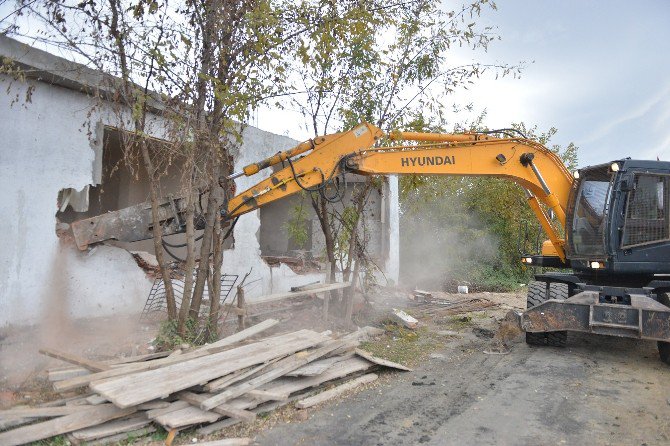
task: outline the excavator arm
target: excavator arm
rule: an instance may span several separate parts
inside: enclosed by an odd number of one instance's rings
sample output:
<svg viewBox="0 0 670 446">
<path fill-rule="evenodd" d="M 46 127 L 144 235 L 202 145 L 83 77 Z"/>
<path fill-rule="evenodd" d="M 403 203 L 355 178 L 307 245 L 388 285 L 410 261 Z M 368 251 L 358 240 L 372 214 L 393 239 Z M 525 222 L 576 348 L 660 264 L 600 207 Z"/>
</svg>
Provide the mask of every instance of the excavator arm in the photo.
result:
<svg viewBox="0 0 670 446">
<path fill-rule="evenodd" d="M 448 134 L 394 132 L 389 135 L 389 141 L 412 141 L 414 144 L 373 147 L 384 135 L 381 130 L 370 124 L 364 123 L 347 132 L 332 135 L 318 141 L 311 153 L 295 161 L 290 161 L 290 157 L 280 160 L 278 155 L 258 163 L 265 167 L 285 161 L 291 164 L 233 198 L 228 205 L 228 217 L 232 218 L 304 189 L 310 190 L 319 187 L 335 175 L 347 171 L 365 175 L 411 174 L 466 176 L 485 176 L 507 178 L 524 188 L 530 206 L 550 239 L 557 256 L 565 260 L 564 241 L 541 206 L 540 201 L 554 212 L 560 224 L 565 228 L 565 216 L 573 178 L 557 155 L 540 144 L 524 138 L 497 138 L 482 133 Z M 257 164 L 253 164 L 229 178 L 234 178 L 248 172 L 258 172 Z"/>
<path fill-rule="evenodd" d="M 228 179 L 253 175 L 263 169 L 282 163 L 285 167 L 230 199 L 221 212 L 223 219 L 230 220 L 274 201 L 304 190 L 325 193 L 323 189 L 338 175 L 349 172 L 367 175 L 410 174 L 466 176 L 487 176 L 511 179 L 525 189 L 529 204 L 548 236 L 557 256 L 565 262 L 564 240 L 539 203 L 544 204 L 554 212 L 560 224 L 564 227 L 568 200 L 574 179 L 556 154 L 534 141 L 514 136 L 499 138 L 483 133 L 449 134 L 394 132 L 387 136 L 379 128 L 367 123 L 362 123 L 349 131 L 328 135 L 304 142 L 294 148 L 247 166 L 240 172 L 230 175 Z M 132 241 L 148 237 L 147 219 L 134 215 L 139 211 L 147 212 L 148 206 L 138 206 L 73 223 L 73 231 L 78 245 L 83 248 L 92 243 L 110 239 Z M 178 200 L 170 200 L 165 207 L 164 235 L 182 232 L 179 220 L 182 213 Z M 404 141 L 404 145 L 391 145 L 396 141 Z"/>
</svg>

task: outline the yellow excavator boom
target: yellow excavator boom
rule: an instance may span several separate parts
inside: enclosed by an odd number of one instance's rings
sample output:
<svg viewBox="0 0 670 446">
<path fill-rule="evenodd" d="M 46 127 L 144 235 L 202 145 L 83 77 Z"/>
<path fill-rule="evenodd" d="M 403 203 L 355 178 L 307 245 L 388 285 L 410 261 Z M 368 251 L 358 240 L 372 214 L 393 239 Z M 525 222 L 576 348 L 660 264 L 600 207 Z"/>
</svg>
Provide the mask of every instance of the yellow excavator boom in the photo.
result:
<svg viewBox="0 0 670 446">
<path fill-rule="evenodd" d="M 384 140 L 384 132 L 369 123 L 362 123 L 349 131 L 325 136 L 302 143 L 295 148 L 246 167 L 243 171 L 228 178 L 234 178 L 246 173 L 253 174 L 264 168 L 282 162 L 290 164 L 231 199 L 228 204 L 228 218 L 232 218 L 302 190 L 313 190 L 344 171 L 367 175 L 409 174 L 467 176 L 487 176 L 511 179 L 525 190 L 529 204 L 549 238 L 557 256 L 565 260 L 564 240 L 540 204 L 544 203 L 556 216 L 561 226 L 565 227 L 565 216 L 573 178 L 557 155 L 537 142 L 519 137 L 498 138 L 484 133 L 447 134 L 402 132 L 393 132 Z M 404 145 L 383 145 L 394 141 L 404 141 Z M 297 154 L 306 154 L 300 158 L 291 160 Z"/>
</svg>

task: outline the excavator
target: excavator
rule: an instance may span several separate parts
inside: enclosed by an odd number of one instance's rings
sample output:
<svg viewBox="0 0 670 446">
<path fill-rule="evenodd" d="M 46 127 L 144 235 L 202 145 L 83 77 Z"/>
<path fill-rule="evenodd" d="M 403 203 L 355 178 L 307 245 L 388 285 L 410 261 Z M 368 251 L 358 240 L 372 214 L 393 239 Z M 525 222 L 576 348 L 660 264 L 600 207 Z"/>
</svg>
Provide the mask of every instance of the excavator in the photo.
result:
<svg viewBox="0 0 670 446">
<path fill-rule="evenodd" d="M 326 189 L 341 175 L 352 173 L 363 175 L 401 175 L 406 174 L 499 177 L 516 183 L 524 190 L 529 205 L 548 238 L 538 254 L 523 255 L 521 261 L 529 266 L 546 267 L 528 286 L 527 309 L 516 317 L 529 345 L 566 346 L 567 332 L 580 332 L 657 341 L 661 361 L 670 364 L 670 162 L 620 159 L 570 172 L 555 152 L 513 130 L 451 134 L 394 131 L 387 134 L 374 125 L 363 122 L 348 131 L 317 137 L 244 168 L 228 176 L 228 180 L 256 174 L 260 171 L 281 164 L 266 178 L 228 200 L 219 211 L 223 222 L 235 222 L 243 214 L 301 191 L 327 193 Z M 70 226 L 79 249 L 111 239 L 128 242 L 152 238 L 152 223 L 149 205 L 139 205 L 75 222 Z M 165 235 L 185 232 L 185 200 L 170 198 L 160 205 L 162 230 Z"/>
</svg>

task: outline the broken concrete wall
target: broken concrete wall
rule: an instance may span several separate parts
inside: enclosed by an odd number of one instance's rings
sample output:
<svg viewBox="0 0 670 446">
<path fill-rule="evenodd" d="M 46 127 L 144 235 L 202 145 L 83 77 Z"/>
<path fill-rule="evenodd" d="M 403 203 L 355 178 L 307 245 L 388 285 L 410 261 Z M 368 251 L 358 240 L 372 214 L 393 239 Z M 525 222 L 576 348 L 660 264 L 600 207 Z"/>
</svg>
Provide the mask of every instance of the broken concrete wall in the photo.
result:
<svg viewBox="0 0 670 446">
<path fill-rule="evenodd" d="M 0 35 L 0 56 L 23 57 L 43 67 L 34 71 L 45 75 L 21 83 L 0 74 L 0 189 L 0 211 L 4 223 L 0 239 L 0 325 L 38 322 L 44 314 L 57 310 L 75 318 L 139 312 L 144 304 L 152 283 L 123 247 L 101 246 L 81 253 L 67 238 L 59 238 L 55 232 L 59 192 L 69 188 L 77 192 L 102 182 L 105 126 L 121 127 L 109 104 L 78 91 L 76 82 L 70 79 L 54 80 L 45 67 L 57 64 L 65 66 L 57 73 L 74 73 L 81 67 L 44 52 L 32 54 L 29 47 Z M 258 280 L 247 288 L 247 298 L 288 290 L 291 286 L 322 279 L 322 275 L 298 275 L 285 265 L 271 268 L 260 257 L 260 219 L 258 210 L 241 217 L 234 231 L 234 246 L 224 252 L 223 272 L 242 276 L 252 269 L 251 281 Z M 247 126 L 244 135 L 244 143 L 235 156 L 235 169 L 295 145 L 296 141 Z M 158 138 L 164 137 L 165 122 L 153 115 L 147 133 Z M 268 170 L 250 178 L 242 177 L 235 181 L 240 192 L 270 174 Z M 77 210 L 86 209 L 85 194 L 69 192 Z M 118 198 L 120 204 L 134 200 L 129 194 L 144 194 L 134 185 L 127 196 Z M 397 199 L 385 203 L 390 216 L 397 215 Z M 145 247 L 151 247 L 151 242 L 143 242 Z M 392 246 L 398 239 L 387 241 Z M 93 79 L 87 71 L 88 80 Z"/>
<path fill-rule="evenodd" d="M 58 193 L 63 188 L 83 189 L 94 182 L 99 153 L 94 124 L 99 121 L 110 121 L 112 117 L 105 108 L 92 109 L 95 100 L 71 90 L 36 81 L 23 83 L 13 82 L 10 91 L 21 100 L 12 105 L 13 96 L 0 93 L 0 134 L 4 136 L 0 142 L 0 212 L 3 216 L 4 226 L 0 236 L 0 324 L 36 322 L 44 311 L 52 311 L 51 304 L 67 305 L 73 316 L 80 317 L 141 310 L 151 284 L 127 252 L 118 248 L 107 247 L 88 253 L 79 253 L 73 245 L 62 246 L 55 230 Z M 57 278 L 63 283 L 57 293 L 65 293 L 66 297 L 54 295 L 53 282 Z M 32 88 L 30 104 L 23 102 L 28 88 Z M 1 85 L 4 90 L 12 80 L 3 76 Z"/>
<path fill-rule="evenodd" d="M 275 267 L 271 267 L 261 258 L 260 239 L 260 229 L 261 225 L 260 210 L 256 210 L 242 216 L 234 230 L 234 248 L 224 251 L 223 271 L 229 274 L 237 274 L 243 277 L 247 272 L 252 271 L 248 281 L 253 282 L 246 290 L 245 297 L 251 300 L 256 297 L 277 292 L 289 290 L 291 286 L 295 286 L 323 279 L 323 274 L 296 275 L 285 263 Z M 244 166 L 262 159 L 279 151 L 295 146 L 298 141 L 250 127 L 246 127 L 243 136 L 243 145 L 234 156 L 235 162 L 235 171 L 241 170 Z M 236 180 L 236 190 L 240 193 L 270 175 L 273 170 L 267 169 L 251 177 L 242 176 Z M 281 226 L 283 222 L 274 222 L 275 225 Z"/>
<path fill-rule="evenodd" d="M 397 175 L 391 175 L 385 183 L 384 195 L 386 202 L 384 207 L 387 211 L 387 217 L 385 223 L 388 233 L 388 254 L 385 265 L 386 277 L 397 284 L 399 279 L 400 263 L 400 228 L 399 219 L 400 215 L 399 208 L 399 180 Z"/>
</svg>

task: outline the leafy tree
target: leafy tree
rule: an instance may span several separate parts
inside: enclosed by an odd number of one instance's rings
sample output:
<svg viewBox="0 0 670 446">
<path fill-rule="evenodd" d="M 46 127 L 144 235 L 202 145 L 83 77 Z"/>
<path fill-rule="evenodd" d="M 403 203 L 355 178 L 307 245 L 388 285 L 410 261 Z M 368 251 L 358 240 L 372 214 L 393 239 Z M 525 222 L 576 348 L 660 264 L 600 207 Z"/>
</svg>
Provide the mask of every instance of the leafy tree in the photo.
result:
<svg viewBox="0 0 670 446">
<path fill-rule="evenodd" d="M 316 135 L 349 129 L 364 119 L 386 129 L 398 127 L 426 130 L 434 123 L 443 122 L 448 95 L 456 89 L 469 85 L 488 70 L 500 75 L 517 74 L 520 66 L 471 64 L 451 65 L 450 56 L 452 47 L 486 48 L 497 37 L 491 28 L 477 25 L 477 18 L 484 7 L 495 8 L 495 4 L 486 0 L 480 0 L 448 10 L 441 1 L 433 0 L 387 3 L 371 0 L 344 12 L 341 3 L 321 4 L 314 9 L 319 15 L 331 18 L 328 26 L 303 35 L 298 52 L 296 73 L 299 80 L 296 90 L 306 92 L 290 99 L 292 107 L 302 111 L 308 129 Z M 343 268 L 345 279 L 350 275 L 352 259 L 364 257 L 364 244 L 358 238 L 364 204 L 372 189 L 381 187 L 381 180 L 371 178 L 353 192 L 351 208 L 339 213 L 324 195 L 312 195 L 312 203 L 325 238 L 326 254 L 334 275 L 336 262 L 343 258 L 338 252 L 346 242 Z"/>
<path fill-rule="evenodd" d="M 287 0 L 244 0 L 232 2 L 220 0 L 173 2 L 165 0 L 117 0 L 73 2 L 22 0 L 1 25 L 4 33 L 26 37 L 52 48 L 56 47 L 88 67 L 110 74 L 100 86 L 100 107 L 112 106 L 124 138 L 124 162 L 132 169 L 145 169 L 150 180 L 155 250 L 166 286 L 169 320 L 178 320 L 177 329 L 182 338 L 193 324 L 186 322 L 199 317 L 204 289 L 208 285 L 212 295 L 218 295 L 223 254 L 222 245 L 225 234 L 218 217 L 232 188 L 224 178 L 231 170 L 231 149 L 240 146 L 245 125 L 254 109 L 270 97 L 286 93 L 286 66 L 293 59 L 289 52 L 299 35 L 317 26 L 316 22 L 307 25 L 296 21 L 308 5 Z M 186 234 L 185 285 L 181 308 L 176 306 L 158 211 L 161 178 L 173 163 L 183 166 L 182 186 L 186 201 Z M 156 115 L 165 117 L 170 127 L 157 129 L 170 144 L 149 144 L 150 126 Z M 218 299 L 210 299 L 208 326 L 214 328 L 219 316 Z M 195 252 L 195 219 L 205 223 L 200 251 Z M 205 204 L 200 216 L 196 214 L 196 204 L 205 195 Z"/>
<path fill-rule="evenodd" d="M 490 290 L 509 290 L 530 279 L 530 272 L 523 267 L 519 260 L 521 253 L 535 252 L 538 242 L 546 238 L 528 205 L 523 190 L 513 182 L 504 179 L 480 177 L 436 177 L 409 176 L 401 179 L 401 270 L 405 283 L 410 285 L 423 283 L 427 286 L 445 286 L 452 289 L 457 284 L 468 283 L 475 288 Z M 577 161 L 577 147 L 571 142 L 565 149 L 549 141 L 558 131 L 553 128 L 539 133 L 536 126 L 529 128 L 522 123 L 512 125 L 528 137 L 549 147 L 559 155 L 569 169 L 575 169 Z M 425 259 L 430 259 L 431 267 L 426 274 Z"/>
</svg>

